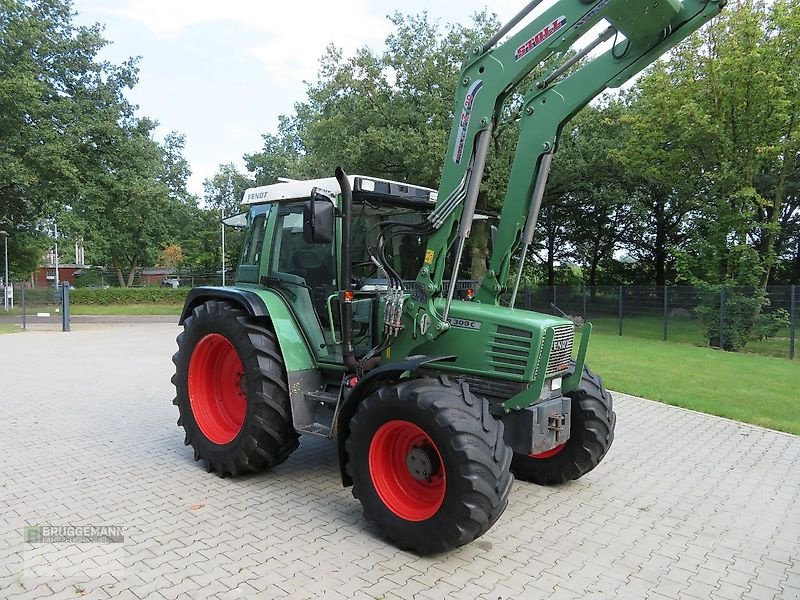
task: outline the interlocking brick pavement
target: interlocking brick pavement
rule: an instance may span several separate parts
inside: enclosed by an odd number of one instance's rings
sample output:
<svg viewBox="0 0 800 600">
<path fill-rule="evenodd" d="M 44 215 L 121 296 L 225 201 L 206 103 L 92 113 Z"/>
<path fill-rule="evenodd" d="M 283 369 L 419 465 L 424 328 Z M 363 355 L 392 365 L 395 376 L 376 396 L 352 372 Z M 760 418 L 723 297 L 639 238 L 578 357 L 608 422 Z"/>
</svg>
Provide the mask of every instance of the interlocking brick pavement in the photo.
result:
<svg viewBox="0 0 800 600">
<path fill-rule="evenodd" d="M 800 598 L 800 438 L 616 393 L 617 439 L 603 464 L 580 480 L 552 489 L 516 482 L 507 511 L 484 537 L 449 554 L 423 559 L 387 545 L 361 515 L 360 506 L 340 484 L 333 442 L 307 438 L 285 464 L 259 476 L 222 480 L 205 472 L 182 442 L 170 381 L 177 326 L 165 324 L 141 324 L 61 333 L 33 332 L 0 336 L 0 424 L 0 598 L 126 598 L 132 600 L 194 598 L 366 598 L 439 599 L 674 598 L 731 600 L 741 598 Z M 122 525 L 125 541 L 120 544 L 35 544 L 23 542 L 23 527 L 33 525 Z"/>
</svg>

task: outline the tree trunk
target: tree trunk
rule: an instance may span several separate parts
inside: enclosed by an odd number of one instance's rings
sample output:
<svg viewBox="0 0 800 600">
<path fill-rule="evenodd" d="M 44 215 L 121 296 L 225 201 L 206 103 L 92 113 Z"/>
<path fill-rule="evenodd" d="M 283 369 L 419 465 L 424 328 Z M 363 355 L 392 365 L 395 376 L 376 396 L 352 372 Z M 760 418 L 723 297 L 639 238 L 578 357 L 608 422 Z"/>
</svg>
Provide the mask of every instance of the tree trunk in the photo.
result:
<svg viewBox="0 0 800 600">
<path fill-rule="evenodd" d="M 114 268 L 117 279 L 118 285 L 121 287 L 126 287 L 125 282 L 124 276 L 122 270 L 121 265 L 116 257 L 112 255 L 112 264 Z"/>
<path fill-rule="evenodd" d="M 129 270 L 127 278 L 127 287 L 132 287 L 134 280 L 135 275 L 138 264 L 138 257 L 134 257 L 131 261 Z"/>
<path fill-rule="evenodd" d="M 471 247 L 471 255 L 470 278 L 475 281 L 482 281 L 487 270 L 486 263 L 487 256 L 489 255 L 488 243 L 489 237 L 489 226 L 476 223 L 473 224 L 473 229 L 470 241 L 472 242 Z"/>
</svg>

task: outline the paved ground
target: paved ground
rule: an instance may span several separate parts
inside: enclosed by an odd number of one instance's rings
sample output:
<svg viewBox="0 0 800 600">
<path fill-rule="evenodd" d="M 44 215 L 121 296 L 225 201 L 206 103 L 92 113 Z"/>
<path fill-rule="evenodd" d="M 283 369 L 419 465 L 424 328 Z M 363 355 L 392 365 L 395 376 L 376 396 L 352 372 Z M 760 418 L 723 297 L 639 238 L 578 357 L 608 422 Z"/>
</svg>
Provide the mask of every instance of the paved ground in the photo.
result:
<svg viewBox="0 0 800 600">
<path fill-rule="evenodd" d="M 604 464 L 579 481 L 553 489 L 515 483 L 509 507 L 495 527 L 477 542 L 446 555 L 422 559 L 385 544 L 362 518 L 359 504 L 339 485 L 333 444 L 307 439 L 285 464 L 264 475 L 231 481 L 206 474 L 183 445 L 169 381 L 177 326 L 164 324 L 139 324 L 61 333 L 32 332 L 0 336 L 0 368 L 2 372 L 0 459 L 0 598 L 403 598 L 563 599 L 568 598 L 800 598 L 800 438 L 617 394 L 617 439 Z M 22 541 L 25 525 L 121 525 L 124 544 L 33 544 Z"/>
</svg>

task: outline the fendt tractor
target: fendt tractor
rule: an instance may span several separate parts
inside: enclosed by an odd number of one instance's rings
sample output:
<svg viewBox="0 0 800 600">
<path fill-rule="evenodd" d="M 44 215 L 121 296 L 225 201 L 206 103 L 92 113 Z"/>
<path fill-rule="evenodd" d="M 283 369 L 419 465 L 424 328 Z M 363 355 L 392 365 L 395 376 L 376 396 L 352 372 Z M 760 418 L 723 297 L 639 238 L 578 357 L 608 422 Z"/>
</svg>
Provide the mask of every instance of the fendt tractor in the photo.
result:
<svg viewBox="0 0 800 600">
<path fill-rule="evenodd" d="M 726 0 L 559 0 L 536 16 L 530 15 L 543 0 L 534 0 L 481 47 L 471 49 L 460 73 L 449 140 L 438 190 L 366 176 L 349 176 L 339 167 L 332 177 L 249 188 L 243 195 L 245 239 L 234 287 L 198 287 L 190 291 L 182 314 L 174 381 L 180 424 L 196 459 L 221 476 L 258 472 L 283 462 L 298 446 L 299 433 L 336 439 L 342 481 L 361 503 L 366 517 L 396 546 L 423 554 L 440 552 L 468 543 L 485 533 L 504 512 L 514 479 L 550 485 L 580 478 L 600 464 L 613 441 L 615 422 L 611 396 L 585 364 L 591 324 L 585 323 L 574 349 L 574 323 L 567 318 L 514 308 L 523 268 L 533 237 L 548 175 L 562 127 L 601 91 L 621 85 L 720 12 Z M 525 78 L 530 84 L 524 93 L 517 146 L 497 224 L 475 211 L 490 142 L 504 103 Z M 484 278 L 471 290 L 459 287 L 478 237 L 485 241 Z"/>
</svg>

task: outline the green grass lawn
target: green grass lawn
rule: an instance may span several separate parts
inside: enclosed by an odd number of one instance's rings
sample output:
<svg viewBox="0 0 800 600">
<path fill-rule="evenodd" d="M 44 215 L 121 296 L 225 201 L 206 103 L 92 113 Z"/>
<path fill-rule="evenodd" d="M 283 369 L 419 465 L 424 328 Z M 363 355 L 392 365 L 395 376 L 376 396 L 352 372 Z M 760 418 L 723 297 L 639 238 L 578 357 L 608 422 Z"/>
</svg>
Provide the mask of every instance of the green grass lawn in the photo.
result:
<svg viewBox="0 0 800 600">
<path fill-rule="evenodd" d="M 70 308 L 72 315 L 180 315 L 184 304 L 168 304 L 148 303 L 143 304 L 96 305 L 82 304 L 72 304 Z M 28 315 L 33 315 L 39 312 L 49 312 L 54 315 L 60 313 L 60 304 L 38 305 L 26 307 Z M 9 314 L 18 316 L 22 314 L 22 309 L 18 306 L 9 310 Z"/>
<path fill-rule="evenodd" d="M 0 334 L 14 333 L 23 331 L 21 327 L 15 324 L 0 323 Z"/>
<path fill-rule="evenodd" d="M 792 361 L 751 354 L 739 354 L 675 343 L 643 339 L 631 336 L 621 337 L 595 332 L 590 343 L 588 362 L 593 370 L 600 374 L 609 388 L 678 406 L 800 435 L 800 360 Z"/>
<path fill-rule="evenodd" d="M 83 305 L 75 304 L 71 306 L 71 313 L 74 315 L 180 315 L 184 304 L 137 304 L 115 305 Z"/>
<path fill-rule="evenodd" d="M 703 323 L 697 319 L 685 318 L 674 318 L 669 320 L 668 327 L 668 341 L 707 347 L 708 343 L 705 337 Z M 631 337 L 654 340 L 663 340 L 663 317 L 640 317 L 623 318 L 623 337 Z M 747 343 L 743 352 L 783 358 L 789 358 L 789 345 L 788 329 L 783 336 L 762 340 L 753 340 Z M 617 318 L 609 317 L 589 318 L 594 327 L 594 331 L 601 334 L 618 335 L 619 322 Z"/>
</svg>

